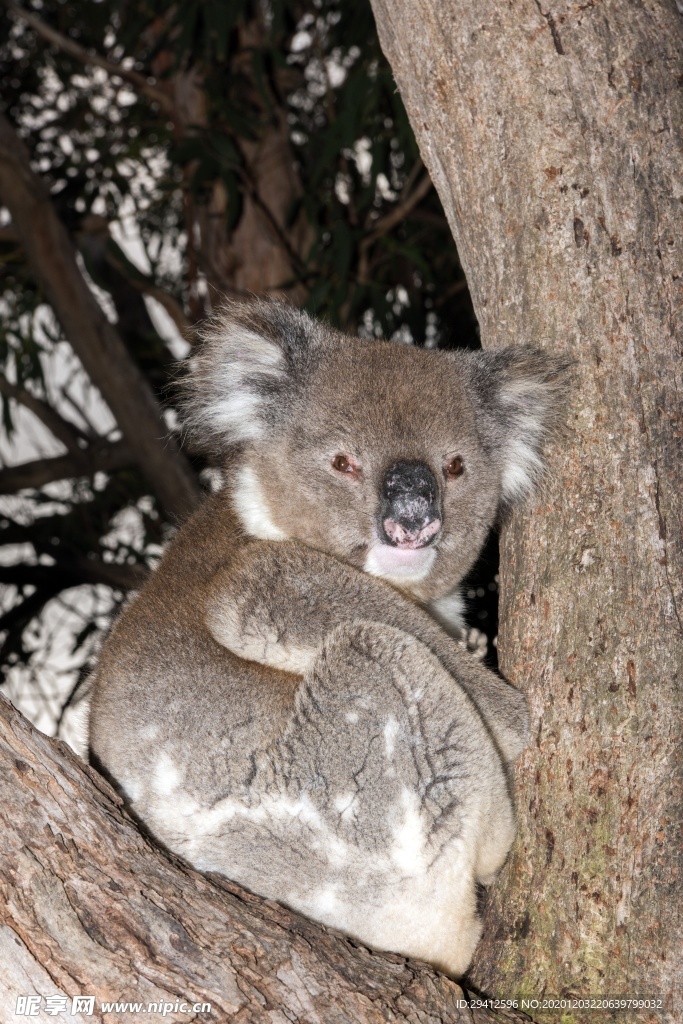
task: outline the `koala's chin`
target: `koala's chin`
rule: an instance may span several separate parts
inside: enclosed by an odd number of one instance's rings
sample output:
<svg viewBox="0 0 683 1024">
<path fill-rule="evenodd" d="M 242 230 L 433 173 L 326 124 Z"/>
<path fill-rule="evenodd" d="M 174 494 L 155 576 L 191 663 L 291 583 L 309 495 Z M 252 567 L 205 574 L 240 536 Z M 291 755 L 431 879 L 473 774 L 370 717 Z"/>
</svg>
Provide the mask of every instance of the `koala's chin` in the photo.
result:
<svg viewBox="0 0 683 1024">
<path fill-rule="evenodd" d="M 436 549 L 432 547 L 416 549 L 405 549 L 378 543 L 369 548 L 363 569 L 370 574 L 387 580 L 399 586 L 409 587 L 412 583 L 420 582 L 427 578 L 431 570 L 436 557 Z"/>
<path fill-rule="evenodd" d="M 455 977 L 467 970 L 480 934 L 476 888 L 490 883 L 504 861 L 515 833 L 510 772 L 528 737 L 524 696 L 481 665 L 439 625 L 459 622 L 463 606 L 457 590 L 500 512 L 529 494 L 543 466 L 542 443 L 553 427 L 564 389 L 562 361 L 526 348 L 493 353 L 438 352 L 347 337 L 280 303 L 229 304 L 214 320 L 190 365 L 186 418 L 188 432 L 225 471 L 225 485 L 179 530 L 149 581 L 121 614 L 104 646 L 93 682 L 89 741 L 94 762 L 104 770 L 150 833 L 200 870 L 215 871 L 374 947 L 419 957 Z"/>
</svg>

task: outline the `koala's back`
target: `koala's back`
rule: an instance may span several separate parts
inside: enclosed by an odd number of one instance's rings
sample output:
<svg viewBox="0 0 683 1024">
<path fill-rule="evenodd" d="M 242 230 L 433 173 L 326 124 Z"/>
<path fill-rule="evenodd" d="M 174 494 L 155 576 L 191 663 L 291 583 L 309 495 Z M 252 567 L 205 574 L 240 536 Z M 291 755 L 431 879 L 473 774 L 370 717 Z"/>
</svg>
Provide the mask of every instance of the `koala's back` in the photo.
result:
<svg viewBox="0 0 683 1024">
<path fill-rule="evenodd" d="M 248 782 L 255 745 L 267 745 L 290 714 L 299 677 L 237 658 L 212 638 L 205 625 L 205 583 L 219 567 L 228 565 L 244 541 L 224 492 L 210 497 L 171 542 L 158 569 L 120 615 L 104 646 L 93 682 L 90 718 L 90 749 L 94 762 L 112 779 L 143 820 L 148 816 L 144 793 L 151 779 L 161 796 L 171 791 L 175 773 L 182 773 L 186 788 L 210 803 L 228 790 L 239 793 Z"/>
</svg>

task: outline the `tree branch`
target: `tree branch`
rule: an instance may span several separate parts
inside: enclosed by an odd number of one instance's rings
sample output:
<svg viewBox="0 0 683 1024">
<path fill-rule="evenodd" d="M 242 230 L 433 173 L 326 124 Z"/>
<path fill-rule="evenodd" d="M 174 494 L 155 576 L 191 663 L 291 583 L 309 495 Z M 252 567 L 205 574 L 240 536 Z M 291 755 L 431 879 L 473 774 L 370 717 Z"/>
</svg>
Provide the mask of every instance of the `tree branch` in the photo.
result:
<svg viewBox="0 0 683 1024">
<path fill-rule="evenodd" d="M 0 865 L 0 920 L 6 927 L 0 931 L 0 1016 L 11 1020 L 19 994 L 40 990 L 40 979 L 50 976 L 50 990 L 68 996 L 95 993 L 95 1019 L 101 1020 L 101 1001 L 133 999 L 144 1004 L 167 1001 L 171 1007 L 164 1019 L 175 1024 L 189 1016 L 173 1009 L 178 1001 L 211 1003 L 211 1013 L 196 1018 L 239 1024 L 271 1024 L 275 1018 L 295 1022 L 324 1021 L 333 1024 L 412 1024 L 435 1019 L 447 1024 L 484 1024 L 489 1021 L 522 1021 L 521 1015 L 467 1009 L 459 986 L 423 964 L 394 955 L 374 953 L 273 903 L 251 894 L 226 880 L 200 874 L 178 859 L 169 857 L 137 831 L 108 784 L 64 745 L 37 732 L 4 698 L 0 698 Z"/>
<path fill-rule="evenodd" d="M 39 488 L 54 481 L 82 476 L 91 476 L 98 471 L 109 472 L 132 464 L 136 461 L 126 440 L 109 443 L 94 444 L 85 449 L 79 449 L 67 455 L 41 459 L 0 469 L 0 494 L 12 494 L 24 488 Z"/>
<path fill-rule="evenodd" d="M 372 230 L 363 240 L 361 244 L 368 247 L 375 240 L 388 232 L 397 224 L 406 218 L 413 209 L 429 192 L 432 187 L 432 180 L 426 173 L 413 191 L 392 208 L 390 212 L 376 222 Z"/>
<path fill-rule="evenodd" d="M 112 250 L 111 239 L 106 221 L 104 221 L 104 227 L 100 227 L 99 232 L 107 239 L 106 259 L 110 266 L 119 272 L 129 285 L 138 293 L 149 296 L 157 301 L 167 313 L 183 338 L 189 342 L 194 343 L 197 339 L 195 328 L 185 314 L 181 304 L 178 300 L 164 289 L 155 284 L 153 280 L 135 268 L 122 257 L 117 257 Z M 96 232 L 87 232 L 88 236 Z M 115 251 L 120 251 L 117 245 Z"/>
<path fill-rule="evenodd" d="M 97 284 L 109 292 L 116 308 L 119 330 L 127 338 L 127 325 L 133 326 L 133 332 L 156 333 L 152 320 L 141 298 L 145 294 L 156 299 L 168 313 L 184 338 L 192 333 L 192 328 L 179 302 L 159 286 L 128 259 L 125 253 L 111 236 L 108 221 L 102 216 L 90 213 L 83 219 L 77 240 L 79 249 L 85 260 L 87 269 Z"/>
<path fill-rule="evenodd" d="M 99 389 L 126 437 L 134 448 L 137 460 L 166 509 L 181 519 L 196 505 L 200 494 L 196 479 L 173 439 L 169 438 L 152 391 L 130 356 L 119 334 L 105 316 L 79 270 L 73 246 L 40 179 L 31 168 L 28 151 L 4 116 L 0 115 L 0 196 L 8 209 L 36 277 L 45 291 L 68 339 L 90 377 Z"/>
<path fill-rule="evenodd" d="M 23 647 L 23 631 L 32 620 L 41 613 L 45 605 L 56 596 L 62 588 L 59 580 L 55 578 L 37 589 L 31 594 L 16 603 L 0 616 L 0 633 L 7 633 L 6 637 L 0 644 L 0 664 L 7 665 L 9 660 L 9 655 L 22 651 Z"/>
<path fill-rule="evenodd" d="M 128 83 L 139 93 L 152 102 L 157 103 L 164 113 L 175 120 L 177 114 L 173 102 L 165 92 L 137 71 L 124 68 L 119 65 L 85 49 L 11 0 L 4 0 L 5 5 L 10 12 L 25 22 L 43 39 L 84 64 L 98 67 Z"/>
<path fill-rule="evenodd" d="M 89 440 L 85 432 L 75 424 L 64 419 L 46 402 L 36 397 L 23 386 L 10 383 L 4 376 L 0 374 L 0 394 L 13 399 L 33 413 L 70 452 L 79 453 L 83 451 L 81 443 Z"/>
<path fill-rule="evenodd" d="M 277 242 L 285 253 L 293 269 L 302 278 L 306 272 L 305 264 L 301 257 L 293 249 L 285 232 L 278 222 L 276 216 L 260 194 L 258 189 L 247 172 L 243 172 L 240 176 L 248 194 L 265 219 Z"/>
<path fill-rule="evenodd" d="M 195 328 L 185 314 L 180 302 L 164 289 L 154 284 L 148 278 L 142 281 L 131 280 L 132 286 L 159 303 L 169 316 L 183 338 L 190 343 L 196 342 L 198 336 Z"/>
<path fill-rule="evenodd" d="M 361 283 L 367 280 L 369 273 L 369 267 L 368 252 L 372 243 L 388 232 L 397 224 L 404 220 L 427 194 L 432 187 L 430 176 L 426 173 L 413 191 L 403 199 L 387 214 L 377 221 L 373 229 L 360 241 L 359 246 L 358 279 Z M 410 177 L 406 184 L 405 189 L 409 187 Z"/>
<path fill-rule="evenodd" d="M 0 565 L 0 583 L 19 587 L 32 586 L 57 593 L 67 589 L 85 584 L 104 584 L 123 591 L 138 589 L 150 573 L 147 567 L 141 564 L 123 564 L 79 557 L 70 557 L 68 561 L 58 561 L 52 565 L 19 563 L 12 565 Z"/>
</svg>

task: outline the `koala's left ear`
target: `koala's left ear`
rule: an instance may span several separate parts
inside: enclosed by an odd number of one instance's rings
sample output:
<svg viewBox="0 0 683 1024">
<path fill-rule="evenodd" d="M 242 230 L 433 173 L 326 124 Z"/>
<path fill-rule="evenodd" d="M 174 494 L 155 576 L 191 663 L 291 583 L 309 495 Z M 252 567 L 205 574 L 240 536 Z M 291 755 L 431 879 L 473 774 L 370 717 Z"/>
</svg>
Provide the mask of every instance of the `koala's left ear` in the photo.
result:
<svg viewBox="0 0 683 1024">
<path fill-rule="evenodd" d="M 563 423 L 570 382 L 570 361 L 531 347 L 521 346 L 497 351 L 483 351 L 470 354 L 470 380 L 482 421 L 481 439 L 486 448 L 498 455 L 502 466 L 502 497 L 505 504 L 510 505 L 525 498 L 533 489 L 543 470 L 543 447 L 545 440 Z"/>
</svg>

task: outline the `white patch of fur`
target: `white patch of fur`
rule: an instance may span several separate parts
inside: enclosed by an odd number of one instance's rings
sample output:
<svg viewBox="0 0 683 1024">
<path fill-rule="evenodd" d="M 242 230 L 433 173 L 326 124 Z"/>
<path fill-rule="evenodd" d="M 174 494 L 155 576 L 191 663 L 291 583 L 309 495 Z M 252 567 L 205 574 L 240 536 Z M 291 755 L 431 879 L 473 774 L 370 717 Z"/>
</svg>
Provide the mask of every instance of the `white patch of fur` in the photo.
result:
<svg viewBox="0 0 683 1024">
<path fill-rule="evenodd" d="M 140 739 L 151 742 L 157 739 L 159 734 L 159 727 L 155 724 L 150 724 L 138 730 Z"/>
<path fill-rule="evenodd" d="M 357 796 L 352 792 L 339 793 L 334 801 L 334 805 L 337 811 L 339 811 L 341 818 L 346 821 L 351 820 L 356 816 L 356 806 Z"/>
<path fill-rule="evenodd" d="M 419 806 L 417 795 L 404 786 L 401 796 L 400 811 L 402 815 L 401 823 L 393 831 L 393 842 L 390 851 L 391 861 L 406 875 L 422 875 L 426 870 L 425 852 L 426 842 L 426 835 Z"/>
<path fill-rule="evenodd" d="M 170 757 L 166 752 L 162 752 L 159 757 L 152 773 L 152 788 L 157 795 L 162 796 L 170 796 L 178 787 L 181 781 L 181 773 Z"/>
<path fill-rule="evenodd" d="M 193 834 L 188 837 L 193 850 L 201 851 L 203 839 L 208 836 L 219 836 L 225 825 L 237 817 L 254 823 L 265 823 L 270 830 L 283 823 L 286 831 L 291 834 L 292 821 L 297 820 L 307 828 L 314 838 L 312 843 L 313 847 L 325 855 L 329 866 L 339 869 L 348 859 L 348 846 L 328 826 L 309 798 L 304 793 L 296 800 L 280 797 L 263 797 L 257 805 L 249 806 L 228 797 L 210 808 L 203 810 L 194 823 Z M 193 861 L 202 870 L 223 870 L 210 862 L 200 863 Z M 306 841 L 311 842 L 311 834 Z"/>
<path fill-rule="evenodd" d="M 334 806 L 342 815 L 354 800 L 354 794 L 351 792 L 345 792 L 343 793 L 339 793 L 334 799 Z"/>
<path fill-rule="evenodd" d="M 386 758 L 392 759 L 395 746 L 395 741 L 399 731 L 399 724 L 392 715 L 386 721 L 383 731 Z"/>
<path fill-rule="evenodd" d="M 428 607 L 431 614 L 440 624 L 449 635 L 457 639 L 462 638 L 465 628 L 464 614 L 465 604 L 459 589 L 454 591 L 440 598 L 433 600 Z"/>
<path fill-rule="evenodd" d="M 221 342 L 218 355 L 206 369 L 200 360 L 195 360 L 193 366 L 197 386 L 196 391 L 197 399 L 188 424 L 197 433 L 212 435 L 229 443 L 237 443 L 254 440 L 263 436 L 264 428 L 261 410 L 266 400 L 256 384 L 265 380 L 273 382 L 285 379 L 286 371 L 284 355 L 278 345 L 257 333 L 244 329 L 237 331 L 228 325 L 227 332 L 223 337 L 218 324 L 218 334 L 212 340 Z"/>
<path fill-rule="evenodd" d="M 520 500 L 527 496 L 531 491 L 542 468 L 542 462 L 536 451 L 522 439 L 518 439 L 510 445 L 506 453 L 506 463 L 502 478 L 502 485 L 503 497 L 508 500 Z"/>
<path fill-rule="evenodd" d="M 141 799 L 143 791 L 143 788 L 139 780 L 131 778 L 127 780 L 123 779 L 119 779 L 119 784 L 127 801 L 132 804 Z"/>
<path fill-rule="evenodd" d="M 174 838 L 185 837 L 189 834 L 195 835 L 197 816 L 203 812 L 202 806 L 184 790 L 176 787 L 170 794 L 159 794 L 155 803 L 155 813 L 163 828 L 166 832 L 172 834 Z"/>
<path fill-rule="evenodd" d="M 176 790 L 173 794 L 172 813 L 179 828 L 187 828 L 187 818 L 191 818 L 201 811 L 201 805 L 196 799 L 183 790 Z"/>
<path fill-rule="evenodd" d="M 277 642 L 277 638 L 274 634 L 265 645 L 258 646 L 257 644 L 251 645 L 247 642 L 241 645 L 241 653 L 234 647 L 233 652 L 248 660 L 254 661 L 276 669 L 297 675 L 304 676 L 314 665 L 317 654 L 317 649 L 296 648 L 292 646 L 285 646 Z"/>
<path fill-rule="evenodd" d="M 386 949 L 432 962 L 441 970 L 456 976 L 461 975 L 470 963 L 474 948 L 481 934 L 481 926 L 477 918 L 471 867 L 466 856 L 456 846 L 447 860 L 439 857 L 437 866 L 420 875 L 407 878 L 398 876 L 395 865 L 364 853 L 354 864 L 354 881 L 367 878 L 370 887 L 365 892 L 361 881 L 357 891 L 329 875 L 312 893 L 292 890 L 287 898 L 287 904 L 377 949 Z M 384 885 L 378 886 L 380 872 L 384 879 Z"/>
<path fill-rule="evenodd" d="M 523 378 L 506 382 L 501 395 L 502 405 L 514 408 L 512 425 L 506 447 L 502 480 L 503 498 L 509 501 L 522 500 L 531 492 L 542 471 L 543 465 L 539 452 L 545 430 L 544 422 L 546 417 L 548 396 L 535 379 Z"/>
<path fill-rule="evenodd" d="M 80 700 L 76 706 L 69 709 L 68 720 L 68 728 L 65 732 L 64 737 L 75 753 L 87 761 L 88 757 L 89 737 L 89 725 L 92 695 L 91 693 L 86 697 Z"/>
<path fill-rule="evenodd" d="M 341 868 L 347 860 L 348 852 L 347 844 L 340 839 L 331 832 L 328 832 L 325 842 L 321 843 L 321 848 L 326 855 L 329 865 L 335 868 Z"/>
<path fill-rule="evenodd" d="M 339 902 L 336 885 L 328 885 L 321 889 L 313 895 L 310 905 L 313 912 L 323 917 L 336 914 L 338 911 Z"/>
<path fill-rule="evenodd" d="M 364 569 L 368 574 L 382 578 L 399 586 L 422 581 L 428 576 L 436 556 L 436 549 L 431 547 L 408 551 L 404 551 L 378 542 L 369 548 L 364 565 Z M 405 560 L 400 560 L 403 555 Z"/>
<path fill-rule="evenodd" d="M 258 539 L 267 540 L 286 540 L 288 535 L 273 523 L 266 499 L 257 476 L 253 469 L 247 465 L 242 465 L 236 474 L 232 490 L 232 498 L 233 506 L 243 528 L 247 534 Z"/>
</svg>

